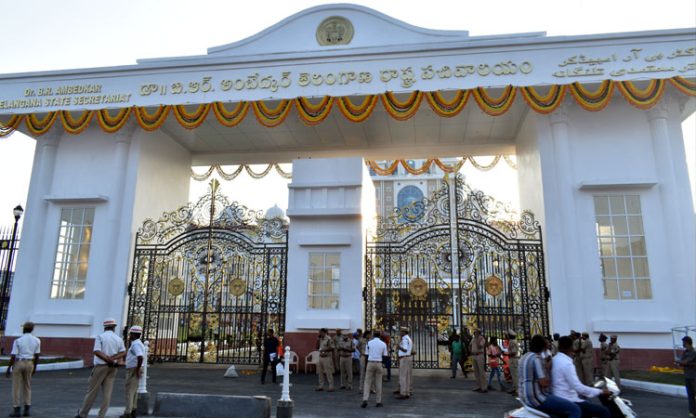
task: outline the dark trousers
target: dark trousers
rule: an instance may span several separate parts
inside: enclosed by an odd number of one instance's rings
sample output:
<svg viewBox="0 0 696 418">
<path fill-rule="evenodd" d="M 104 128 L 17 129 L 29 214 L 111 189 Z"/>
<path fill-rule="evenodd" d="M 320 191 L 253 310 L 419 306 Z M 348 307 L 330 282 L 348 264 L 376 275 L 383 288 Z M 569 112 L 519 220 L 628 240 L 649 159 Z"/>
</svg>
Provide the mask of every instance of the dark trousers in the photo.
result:
<svg viewBox="0 0 696 418">
<path fill-rule="evenodd" d="M 276 373 L 276 367 L 279 362 L 277 356 L 275 360 L 271 361 L 269 354 L 264 354 L 263 365 L 261 377 L 261 382 L 264 384 L 269 363 L 271 367 L 272 378 L 272 382 L 275 383 L 277 378 Z"/>
<path fill-rule="evenodd" d="M 384 366 L 386 369 L 386 379 L 389 380 L 391 379 L 391 357 L 389 356 L 383 356 L 382 358 L 382 362 Z"/>
<path fill-rule="evenodd" d="M 611 418 L 611 414 L 609 410 L 604 406 L 593 403 L 586 401 L 575 403 L 581 409 L 582 418 Z"/>
<path fill-rule="evenodd" d="M 685 378 L 685 384 L 687 395 L 688 401 L 689 413 L 696 415 L 696 398 L 695 400 L 696 392 L 696 378 Z"/>
</svg>

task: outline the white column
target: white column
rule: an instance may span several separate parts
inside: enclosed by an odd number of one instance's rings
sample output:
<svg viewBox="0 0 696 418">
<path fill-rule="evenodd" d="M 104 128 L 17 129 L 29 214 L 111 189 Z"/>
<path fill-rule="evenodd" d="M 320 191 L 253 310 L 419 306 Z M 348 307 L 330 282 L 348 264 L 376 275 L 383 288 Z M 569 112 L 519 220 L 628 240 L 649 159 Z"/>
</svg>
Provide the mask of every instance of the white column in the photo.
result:
<svg viewBox="0 0 696 418">
<path fill-rule="evenodd" d="M 114 253 L 104 271 L 106 273 L 103 277 L 111 283 L 111 290 L 102 296 L 105 315 L 116 318 L 122 318 L 122 304 L 127 278 L 123 275 L 123 271 L 130 272 L 129 268 L 122 268 L 128 264 L 129 244 L 129 233 L 130 227 L 129 222 L 123 222 L 124 204 L 124 191 L 127 175 L 129 153 L 131 141 L 137 125 L 133 122 L 129 122 L 129 124 L 121 128 L 114 136 L 114 151 L 112 171 L 114 174 L 108 207 L 108 219 L 109 234 L 114 244 Z"/>
<path fill-rule="evenodd" d="M 48 203 L 44 199 L 51 191 L 58 145 L 64 132 L 58 123 L 45 134 L 36 139 L 37 144 L 34 159 L 34 164 L 23 222 L 20 249 L 17 255 L 16 273 L 13 284 L 8 315 L 7 330 L 8 335 L 21 333 L 20 324 L 27 320 L 29 315 L 33 310 L 34 301 L 33 294 L 36 287 L 37 273 L 39 265 L 37 261 L 51 256 L 42 252 Z"/>
<path fill-rule="evenodd" d="M 645 113 L 650 126 L 656 171 L 658 176 L 658 188 L 663 217 L 662 223 L 665 229 L 665 237 L 664 241 L 668 246 L 668 253 L 672 255 L 674 262 L 665 264 L 671 267 L 672 271 L 668 272 L 665 282 L 652 278 L 651 286 L 668 286 L 674 289 L 682 289 L 682 295 L 689 294 L 693 297 L 693 293 L 688 291 L 694 288 L 693 277 L 689 281 L 687 264 L 695 255 L 686 253 L 684 249 L 693 248 L 693 243 L 688 243 L 691 230 L 687 228 L 683 218 L 692 214 L 682 212 L 679 205 L 682 200 L 680 196 L 679 184 L 675 175 L 674 151 L 672 147 L 668 124 L 669 108 L 669 96 L 665 95 L 662 100 Z M 690 299 L 684 299 L 682 303 L 675 303 L 674 308 L 679 313 L 679 317 L 686 319 L 693 316 L 688 314 L 693 312 L 693 307 Z M 643 217 L 650 214 L 643 213 Z"/>
<path fill-rule="evenodd" d="M 561 309 L 567 311 L 569 323 L 572 327 L 578 327 L 585 331 L 587 324 L 578 322 L 586 318 L 584 310 L 584 289 L 579 261 L 580 254 L 577 243 L 575 188 L 574 183 L 573 164 L 570 146 L 568 110 L 568 104 L 563 104 L 554 112 L 549 115 L 554 151 L 554 165 L 556 173 L 556 195 L 558 199 L 561 241 L 550 245 L 561 245 L 563 253 L 562 278 L 552 278 L 556 285 L 552 292 L 552 303 L 558 303 L 553 312 L 557 312 Z M 565 291 L 565 301 L 553 300 L 553 295 Z M 557 285 L 563 283 L 562 287 Z"/>
</svg>

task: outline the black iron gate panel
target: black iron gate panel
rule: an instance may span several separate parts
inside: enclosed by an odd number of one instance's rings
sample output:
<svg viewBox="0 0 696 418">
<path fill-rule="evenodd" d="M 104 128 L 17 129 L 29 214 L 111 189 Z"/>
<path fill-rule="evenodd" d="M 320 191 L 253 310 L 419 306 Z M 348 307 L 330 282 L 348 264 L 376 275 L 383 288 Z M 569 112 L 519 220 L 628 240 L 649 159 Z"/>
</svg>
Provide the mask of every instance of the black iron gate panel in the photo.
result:
<svg viewBox="0 0 696 418">
<path fill-rule="evenodd" d="M 284 332 L 285 316 L 287 252 L 287 225 L 282 217 L 266 219 L 261 212 L 250 210 L 219 195 L 217 182 L 213 181 L 210 195 L 204 197 L 198 203 L 164 215 L 158 222 L 147 220 L 137 236 L 132 279 L 129 288 L 128 324 L 142 324 L 145 338 L 150 341 L 150 357 L 156 361 L 201 362 L 247 364 L 259 364 L 261 357 L 261 344 L 265 330 L 272 327 L 279 335 Z"/>
<path fill-rule="evenodd" d="M 13 228 L 0 229 L 0 332 L 4 332 L 5 330 L 13 279 L 14 277 L 17 251 L 19 247 L 19 234 L 16 222 Z"/>
<path fill-rule="evenodd" d="M 449 333 L 454 329 L 481 328 L 486 336 L 502 337 L 510 330 L 515 330 L 524 347 L 534 333 L 548 335 L 547 292 L 544 278 L 543 253 L 540 229 L 532 214 L 526 211 L 519 217 L 504 206 L 478 191 L 473 191 L 458 176 L 444 180 L 441 188 L 428 198 L 396 211 L 393 216 L 379 220 L 376 232 L 366 248 L 366 286 L 364 290 L 367 328 L 384 329 L 395 338 L 400 326 L 409 326 L 415 347 L 414 368 L 449 368 L 450 360 L 447 344 Z"/>
</svg>

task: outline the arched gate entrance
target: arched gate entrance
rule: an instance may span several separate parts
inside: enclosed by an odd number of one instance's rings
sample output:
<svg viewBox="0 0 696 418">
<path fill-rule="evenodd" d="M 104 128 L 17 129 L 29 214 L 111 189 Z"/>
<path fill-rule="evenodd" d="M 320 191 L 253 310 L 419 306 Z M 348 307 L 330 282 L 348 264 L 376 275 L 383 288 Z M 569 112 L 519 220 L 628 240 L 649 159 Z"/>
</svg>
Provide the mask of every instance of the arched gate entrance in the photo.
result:
<svg viewBox="0 0 696 418">
<path fill-rule="evenodd" d="M 231 203 L 219 193 L 219 183 L 213 179 L 209 193 L 197 202 L 164 214 L 159 221 L 146 220 L 137 234 L 132 277 L 129 287 L 128 325 L 143 324 L 144 338 L 150 341 L 150 358 L 155 361 L 200 362 L 247 364 L 260 364 L 261 346 L 265 330 L 272 327 L 278 334 L 284 331 L 285 317 L 287 255 L 287 223 L 280 217 L 269 219 L 260 211 L 251 210 L 235 202 Z"/>
<path fill-rule="evenodd" d="M 507 330 L 515 330 L 524 347 L 533 334 L 548 335 L 548 292 L 545 284 L 541 230 L 532 213 L 527 211 L 518 217 L 504 205 L 479 191 L 473 191 L 458 174 L 454 179 L 446 177 L 441 188 L 428 198 L 413 203 L 388 218 L 379 220 L 374 238 L 366 247 L 366 285 L 364 290 L 366 327 L 387 330 L 394 337 L 400 326 L 409 326 L 416 352 L 413 364 L 415 368 L 450 368 L 450 358 L 446 343 L 450 330 L 478 327 L 488 336 L 503 337 Z"/>
</svg>

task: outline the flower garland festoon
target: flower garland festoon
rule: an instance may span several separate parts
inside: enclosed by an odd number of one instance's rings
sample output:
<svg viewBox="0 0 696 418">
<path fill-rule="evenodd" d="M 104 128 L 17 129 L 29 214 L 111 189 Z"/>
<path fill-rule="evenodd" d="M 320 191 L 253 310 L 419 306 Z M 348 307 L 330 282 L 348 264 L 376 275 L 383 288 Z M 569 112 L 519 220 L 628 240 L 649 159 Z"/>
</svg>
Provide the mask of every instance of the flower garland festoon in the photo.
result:
<svg viewBox="0 0 696 418">
<path fill-rule="evenodd" d="M 283 170 L 278 163 L 269 163 L 265 169 L 260 172 L 254 172 L 248 164 L 241 164 L 231 173 L 225 172 L 220 165 L 211 165 L 206 172 L 199 174 L 195 173 L 191 168 L 191 177 L 197 181 L 205 181 L 215 172 L 224 180 L 229 181 L 234 180 L 244 169 L 251 178 L 260 179 L 264 177 L 270 173 L 271 169 L 275 168 L 276 172 L 282 177 L 288 179 L 292 178 L 292 173 Z"/>
<path fill-rule="evenodd" d="M 516 162 L 508 155 L 496 155 L 490 163 L 484 165 L 477 162 L 473 156 L 464 156 L 455 163 L 451 164 L 445 163 L 438 158 L 434 158 L 426 159 L 421 166 L 417 168 L 412 166 L 407 160 L 399 159 L 387 162 L 385 168 L 375 161 L 366 161 L 366 164 L 373 170 L 375 174 L 382 176 L 389 176 L 395 173 L 400 164 L 410 175 L 421 175 L 427 173 L 434 164 L 445 173 L 457 173 L 468 160 L 475 168 L 481 171 L 488 171 L 492 169 L 497 165 L 501 158 L 505 160 L 508 165 L 513 169 L 517 168 Z"/>
<path fill-rule="evenodd" d="M 159 129 L 172 112 L 179 125 L 187 129 L 195 129 L 205 121 L 211 110 L 220 124 L 226 127 L 236 126 L 246 118 L 250 108 L 261 125 L 271 128 L 282 124 L 294 107 L 300 120 L 308 126 L 313 126 L 325 121 L 335 105 L 348 121 L 359 123 L 369 118 L 379 100 L 389 115 L 400 122 L 416 115 L 424 98 L 434 112 L 440 117 L 454 117 L 462 111 L 472 97 L 481 110 L 490 116 L 500 116 L 508 111 L 519 94 L 536 113 L 547 114 L 557 109 L 569 93 L 582 108 L 589 111 L 600 111 L 607 107 L 617 89 L 628 103 L 640 109 L 649 109 L 660 100 L 668 83 L 686 95 L 696 96 L 696 84 L 680 76 L 667 79 L 652 79 L 645 88 L 638 88 L 634 82 L 606 80 L 592 91 L 579 83 L 549 86 L 544 94 L 538 88 L 529 86 L 523 87 L 506 86 L 497 97 L 490 95 L 489 90 L 479 87 L 467 90 L 454 91 L 452 99 L 446 99 L 444 93 L 413 91 L 401 100 L 392 92 L 358 98 L 326 96 L 316 101 L 304 97 L 280 100 L 272 107 L 264 101 L 229 103 L 216 102 L 197 105 L 164 105 L 151 108 L 133 107 L 110 110 L 106 109 L 75 112 L 61 110 L 48 113 L 40 117 L 35 114 L 12 115 L 5 121 L 0 123 L 0 137 L 10 134 L 24 122 L 29 132 L 37 136 L 46 133 L 58 119 L 67 133 L 76 134 L 83 132 L 95 118 L 103 131 L 110 133 L 118 131 L 132 114 L 143 130 L 152 131 Z"/>
</svg>

